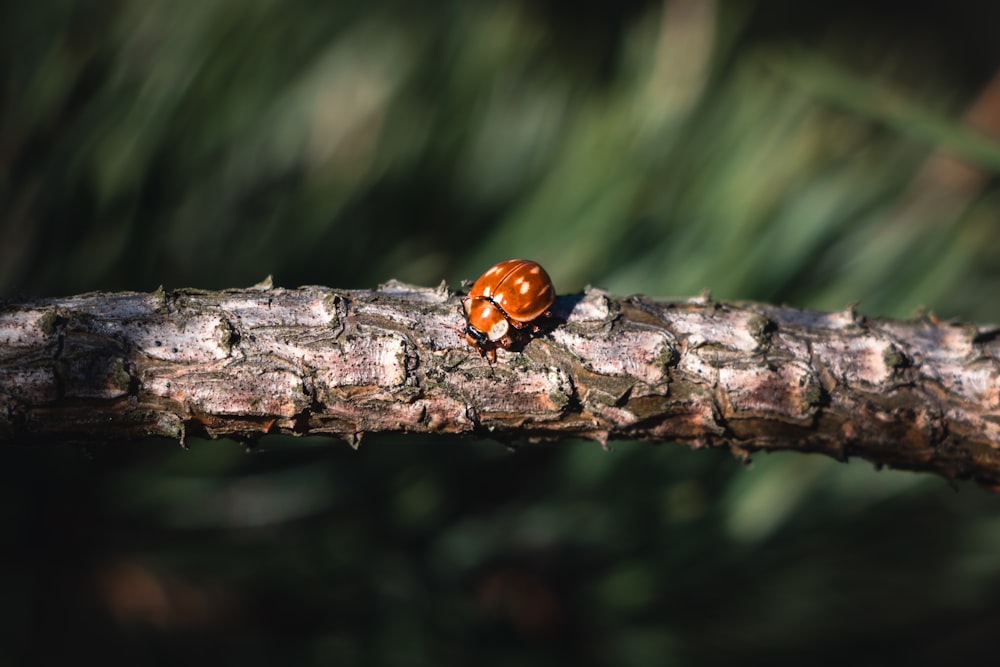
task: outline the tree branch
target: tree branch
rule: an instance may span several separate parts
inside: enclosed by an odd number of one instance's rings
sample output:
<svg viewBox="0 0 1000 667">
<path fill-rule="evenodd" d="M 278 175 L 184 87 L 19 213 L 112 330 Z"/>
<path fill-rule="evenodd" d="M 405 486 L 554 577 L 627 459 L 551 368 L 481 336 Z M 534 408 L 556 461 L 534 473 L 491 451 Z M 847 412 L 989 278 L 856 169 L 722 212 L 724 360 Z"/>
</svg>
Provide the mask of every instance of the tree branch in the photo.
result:
<svg viewBox="0 0 1000 667">
<path fill-rule="evenodd" d="M 927 319 L 904 321 L 865 318 L 852 311 L 821 313 L 755 303 L 717 303 L 708 298 L 665 303 L 642 297 L 616 298 L 594 289 L 557 299 L 549 328 L 518 351 L 500 351 L 497 365 L 490 367 L 457 334 L 463 325 L 458 296 L 442 285 L 434 290 L 392 282 L 374 291 L 347 291 L 318 287 L 279 290 L 267 283 L 253 288 L 215 292 L 188 290 L 82 295 L 75 297 L 3 302 L 0 313 L 0 442 L 97 441 L 162 435 L 183 441 L 186 433 L 245 439 L 268 433 L 334 434 L 356 445 L 362 434 L 386 432 L 476 434 L 503 440 L 564 438 L 678 440 L 701 446 L 725 446 L 741 456 L 760 449 L 822 452 L 842 460 L 855 455 L 879 464 L 1000 485 L 1000 329 Z"/>
</svg>

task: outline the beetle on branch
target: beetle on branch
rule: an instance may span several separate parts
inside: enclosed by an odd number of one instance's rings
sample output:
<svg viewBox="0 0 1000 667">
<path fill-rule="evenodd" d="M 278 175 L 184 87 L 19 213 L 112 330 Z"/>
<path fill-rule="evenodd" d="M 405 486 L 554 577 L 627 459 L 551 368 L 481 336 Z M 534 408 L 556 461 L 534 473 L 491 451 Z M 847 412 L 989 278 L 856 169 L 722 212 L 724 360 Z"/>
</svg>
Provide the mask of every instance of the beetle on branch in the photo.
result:
<svg viewBox="0 0 1000 667">
<path fill-rule="evenodd" d="M 659 301 L 638 296 L 618 298 L 596 289 L 555 298 L 545 272 L 534 263 L 511 259 L 486 272 L 464 297 L 447 289 L 414 287 L 393 281 L 373 291 L 350 291 L 311 286 L 285 290 L 266 283 L 250 288 L 214 292 L 189 289 L 148 293 L 95 293 L 70 297 L 2 302 L 0 312 L 0 441 L 97 441 L 154 436 L 258 437 L 266 433 L 333 434 L 356 443 L 363 434 L 389 432 L 479 435 L 501 440 L 632 439 L 727 447 L 739 455 L 760 450 L 819 452 L 841 459 L 856 455 L 878 464 L 1000 485 L 1000 336 L 997 328 L 920 318 L 908 321 L 865 318 L 851 308 L 830 314 L 756 303 L 721 303 L 706 297 L 683 301 Z M 485 365 L 466 345 L 491 358 L 496 365 Z M 553 326 L 537 327 L 542 313 L 549 312 Z"/>
</svg>

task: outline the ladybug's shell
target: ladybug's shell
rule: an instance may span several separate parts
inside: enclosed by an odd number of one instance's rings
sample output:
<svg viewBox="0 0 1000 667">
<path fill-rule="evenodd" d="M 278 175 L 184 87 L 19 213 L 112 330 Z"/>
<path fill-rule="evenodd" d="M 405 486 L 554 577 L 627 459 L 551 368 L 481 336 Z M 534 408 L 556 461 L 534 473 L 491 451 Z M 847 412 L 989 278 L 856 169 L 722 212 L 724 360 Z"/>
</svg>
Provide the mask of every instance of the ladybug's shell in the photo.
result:
<svg viewBox="0 0 1000 667">
<path fill-rule="evenodd" d="M 551 280 L 543 268 L 533 261 L 520 259 L 510 259 L 496 264 L 480 276 L 471 287 L 467 299 L 485 298 L 500 307 L 509 320 L 519 323 L 525 323 L 535 319 L 547 311 L 554 301 L 555 295 Z"/>
</svg>

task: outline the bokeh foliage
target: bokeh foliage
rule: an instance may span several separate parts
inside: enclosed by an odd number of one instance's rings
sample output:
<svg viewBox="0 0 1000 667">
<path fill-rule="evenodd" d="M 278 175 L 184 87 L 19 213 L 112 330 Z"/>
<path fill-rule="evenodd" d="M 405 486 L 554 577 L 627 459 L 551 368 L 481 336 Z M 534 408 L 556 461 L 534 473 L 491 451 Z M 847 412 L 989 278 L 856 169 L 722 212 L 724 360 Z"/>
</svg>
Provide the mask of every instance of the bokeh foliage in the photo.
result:
<svg viewBox="0 0 1000 667">
<path fill-rule="evenodd" d="M 273 273 L 276 283 L 368 287 L 391 278 L 456 287 L 499 259 L 520 255 L 544 262 L 561 293 L 592 284 L 617 292 L 689 297 L 706 287 L 721 299 L 758 299 L 833 310 L 855 302 L 869 315 L 909 316 L 918 308 L 968 320 L 1000 321 L 1000 192 L 1000 100 L 995 33 L 1000 11 L 983 3 L 908 3 L 900 13 L 859 3 L 741 2 L 440 2 L 432 4 L 254 0 L 39 0 L 0 8 L 0 294 L 57 295 L 98 289 L 219 288 L 252 284 Z M 70 447 L 8 450 L 2 480 L 4 627 L 0 662 L 42 662 L 99 651 L 111 661 L 271 664 L 616 664 L 938 662 L 994 653 L 1000 604 L 1000 528 L 997 499 L 968 484 L 955 491 L 935 478 L 793 455 L 756 457 L 750 470 L 724 453 L 618 442 L 609 455 L 591 442 L 507 450 L 494 443 L 375 437 L 356 452 L 339 443 L 271 438 L 247 452 L 230 442 L 112 444 L 89 453 Z"/>
</svg>

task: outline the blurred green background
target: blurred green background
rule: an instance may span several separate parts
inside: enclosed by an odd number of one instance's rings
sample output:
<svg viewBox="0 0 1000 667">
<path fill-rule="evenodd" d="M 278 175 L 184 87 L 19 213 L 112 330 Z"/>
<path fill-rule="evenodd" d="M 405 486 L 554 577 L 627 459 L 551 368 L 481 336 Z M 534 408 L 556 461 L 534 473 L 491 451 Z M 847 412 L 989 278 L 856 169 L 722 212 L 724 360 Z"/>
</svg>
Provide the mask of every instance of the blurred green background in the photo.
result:
<svg viewBox="0 0 1000 667">
<path fill-rule="evenodd" d="M 857 301 L 866 314 L 904 317 L 923 307 L 944 318 L 1000 322 L 1000 143 L 1000 6 L 968 1 L 954 3 L 770 2 L 343 2 L 255 0 L 35 0 L 0 8 L 0 296 L 60 295 L 95 290 L 246 287 L 272 273 L 280 286 L 372 287 L 391 278 L 429 285 L 472 279 L 493 262 L 518 255 L 543 262 L 562 294 L 592 283 L 615 292 L 684 298 L 708 287 L 720 299 L 753 299 L 835 310 Z M 589 441 L 509 450 L 489 442 L 382 437 L 369 439 L 355 452 L 340 442 L 269 438 L 250 452 L 233 442 L 111 444 L 94 449 L 8 447 L 0 481 L 0 664 L 48 664 L 97 655 L 106 664 L 478 665 L 926 664 L 977 659 L 1000 649 L 1000 499 L 970 484 L 793 454 L 757 456 L 749 468 L 722 452 L 616 442 L 610 455 Z"/>
</svg>

